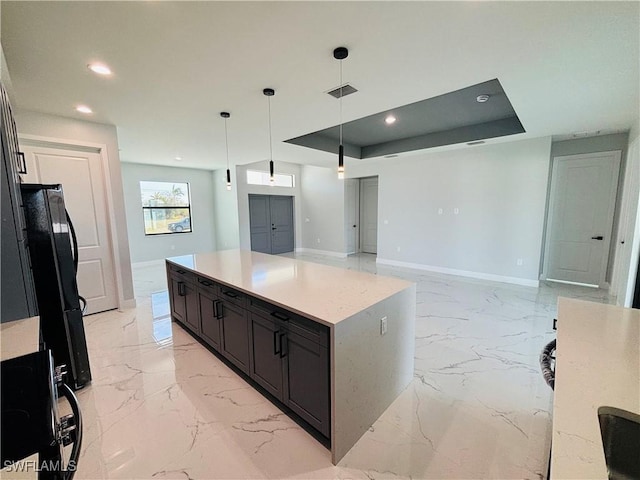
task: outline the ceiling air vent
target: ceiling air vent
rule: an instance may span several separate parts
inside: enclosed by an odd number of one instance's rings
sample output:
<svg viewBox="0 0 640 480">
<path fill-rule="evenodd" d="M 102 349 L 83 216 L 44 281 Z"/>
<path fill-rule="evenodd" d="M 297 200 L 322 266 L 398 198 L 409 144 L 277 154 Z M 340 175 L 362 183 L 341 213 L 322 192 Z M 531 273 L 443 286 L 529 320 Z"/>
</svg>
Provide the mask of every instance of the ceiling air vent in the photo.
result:
<svg viewBox="0 0 640 480">
<path fill-rule="evenodd" d="M 486 142 L 483 140 L 478 140 L 480 141 L 475 141 L 469 142 L 466 144 L 470 146 L 483 144 Z"/>
<path fill-rule="evenodd" d="M 358 91 L 357 89 L 356 89 L 352 86 L 348 84 L 344 84 L 342 87 L 338 87 L 332 90 L 327 92 L 330 95 L 336 98 L 336 99 L 349 95 Z M 342 95 L 341 93 L 342 90 Z"/>
</svg>

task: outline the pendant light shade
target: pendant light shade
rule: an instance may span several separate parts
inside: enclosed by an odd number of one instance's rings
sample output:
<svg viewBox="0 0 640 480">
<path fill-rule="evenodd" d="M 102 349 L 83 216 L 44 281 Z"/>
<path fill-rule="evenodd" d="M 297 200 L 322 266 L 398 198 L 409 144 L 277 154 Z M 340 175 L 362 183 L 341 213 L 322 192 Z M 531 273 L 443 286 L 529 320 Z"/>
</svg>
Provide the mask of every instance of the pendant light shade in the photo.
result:
<svg viewBox="0 0 640 480">
<path fill-rule="evenodd" d="M 269 141 L 270 153 L 269 160 L 270 158 L 269 166 L 270 182 L 270 186 L 273 186 L 275 181 L 274 174 L 274 166 L 272 148 L 272 137 L 271 114 L 271 97 L 275 95 L 275 90 L 271 88 L 264 88 L 263 93 L 268 99 L 268 105 L 269 127 Z"/>
<path fill-rule="evenodd" d="M 225 136 L 226 158 L 227 162 L 226 179 L 226 188 L 229 192 L 232 188 L 231 181 L 231 174 L 229 164 L 228 138 L 227 120 L 230 116 L 230 113 L 226 112 L 221 112 L 220 115 L 224 120 L 225 128 Z"/>
<path fill-rule="evenodd" d="M 338 179 L 344 179 L 344 157 L 343 134 L 342 114 L 343 88 L 342 61 L 348 57 L 348 49 L 345 47 L 339 47 L 333 50 L 333 55 L 335 59 L 339 60 L 340 64 L 340 96 L 339 100 L 340 104 L 339 143 L 338 156 Z"/>
</svg>

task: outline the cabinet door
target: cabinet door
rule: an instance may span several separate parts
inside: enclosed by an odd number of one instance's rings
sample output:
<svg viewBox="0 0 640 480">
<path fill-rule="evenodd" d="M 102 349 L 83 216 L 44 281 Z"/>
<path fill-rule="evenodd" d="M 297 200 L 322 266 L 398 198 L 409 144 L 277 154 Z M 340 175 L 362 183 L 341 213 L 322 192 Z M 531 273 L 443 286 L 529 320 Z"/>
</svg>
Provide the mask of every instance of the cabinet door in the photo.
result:
<svg viewBox="0 0 640 480">
<path fill-rule="evenodd" d="M 186 325 L 199 335 L 200 332 L 200 324 L 199 305 L 197 291 L 195 285 L 188 283 L 184 283 L 183 290 L 185 294 L 186 320 Z"/>
<path fill-rule="evenodd" d="M 216 307 L 216 302 L 220 301 L 213 295 L 201 291 L 198 293 L 199 297 L 201 324 L 201 336 L 207 343 L 217 351 L 221 351 L 221 336 L 220 327 L 221 321 L 217 316 Z"/>
<path fill-rule="evenodd" d="M 235 305 L 227 301 L 222 301 L 217 304 L 218 314 L 221 318 L 222 322 L 222 333 L 223 339 L 222 348 L 222 352 L 225 357 L 245 373 L 249 374 L 249 347 L 250 339 L 249 335 L 248 316 L 246 310 Z"/>
<path fill-rule="evenodd" d="M 281 357 L 281 341 L 284 335 L 279 327 L 278 323 L 270 319 L 251 313 L 250 316 L 251 332 L 253 336 L 250 374 L 251 378 L 273 395 L 281 401 L 283 398 L 283 363 Z"/>
<path fill-rule="evenodd" d="M 174 277 L 170 277 L 170 294 L 171 314 L 174 319 L 184 324 L 186 321 L 186 302 L 184 290 L 184 282 L 181 281 Z"/>
<path fill-rule="evenodd" d="M 328 349 L 289 329 L 281 343 L 285 360 L 284 365 L 284 403 L 296 413 L 326 437 L 330 436 L 329 387 L 329 368 Z"/>
</svg>

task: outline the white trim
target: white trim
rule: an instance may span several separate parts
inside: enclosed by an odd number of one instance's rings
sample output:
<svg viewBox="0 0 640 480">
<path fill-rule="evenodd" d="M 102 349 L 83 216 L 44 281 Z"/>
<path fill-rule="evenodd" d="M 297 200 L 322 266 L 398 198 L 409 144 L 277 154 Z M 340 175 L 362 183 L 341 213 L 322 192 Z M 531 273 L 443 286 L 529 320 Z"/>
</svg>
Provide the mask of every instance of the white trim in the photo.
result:
<svg viewBox="0 0 640 480">
<path fill-rule="evenodd" d="M 535 280 L 516 277 L 512 277 L 485 273 L 461 270 L 415 263 L 398 261 L 387 259 L 377 258 L 376 261 L 377 264 L 423 270 L 439 273 L 479 279 L 519 285 L 539 288 L 539 281 Z"/>
<path fill-rule="evenodd" d="M 125 300 L 120 306 L 118 309 L 120 311 L 127 309 L 136 308 L 137 304 L 135 298 L 133 299 Z"/>
<path fill-rule="evenodd" d="M 296 248 L 295 251 L 297 253 L 304 253 L 321 255 L 334 257 L 341 258 L 346 258 L 347 254 L 346 253 L 321 250 L 306 248 Z"/>
<path fill-rule="evenodd" d="M 557 283 L 586 287 L 591 288 L 600 288 L 599 285 L 583 283 L 570 281 L 561 280 L 549 278 L 547 278 L 546 281 Z"/>
<path fill-rule="evenodd" d="M 153 260 L 140 262 L 136 262 L 131 264 L 132 268 L 144 268 L 153 266 L 157 266 L 164 265 L 166 259 L 156 259 L 158 260 Z"/>
<path fill-rule="evenodd" d="M 608 268 L 609 262 L 613 262 L 615 258 L 610 258 L 612 237 L 616 234 L 613 231 L 613 218 L 615 214 L 617 203 L 622 150 L 609 150 L 611 151 L 596 152 L 579 154 L 556 156 L 552 157 L 551 170 L 551 178 L 549 188 L 549 206 L 545 222 L 545 238 L 543 256 L 543 265 L 542 274 L 546 280 L 557 281 L 547 278 L 549 270 L 549 255 L 551 243 L 551 227 L 553 223 L 553 219 L 556 200 L 555 195 L 557 180 L 557 166 L 559 161 L 566 160 L 573 160 L 595 158 L 609 154 L 613 156 L 614 166 L 614 188 L 612 189 L 610 201 L 610 211 L 608 217 L 611 221 L 607 232 L 605 232 L 605 244 L 606 248 L 603 248 L 603 255 L 599 282 L 601 285 L 605 284 L 606 273 Z M 563 282 L 571 284 L 590 286 L 593 285 L 573 282 Z"/>
<path fill-rule="evenodd" d="M 25 145 L 40 147 L 45 146 L 49 148 L 68 150 L 91 151 L 96 153 L 100 156 L 105 190 L 108 220 L 107 230 L 108 228 L 113 265 L 116 278 L 116 286 L 118 301 L 118 309 L 129 308 L 132 303 L 135 307 L 135 298 L 126 300 L 124 297 L 123 282 L 123 274 L 120 262 L 120 252 L 117 231 L 116 221 L 109 166 L 109 158 L 107 152 L 107 145 L 99 143 L 27 134 L 18 134 L 18 139 Z"/>
</svg>

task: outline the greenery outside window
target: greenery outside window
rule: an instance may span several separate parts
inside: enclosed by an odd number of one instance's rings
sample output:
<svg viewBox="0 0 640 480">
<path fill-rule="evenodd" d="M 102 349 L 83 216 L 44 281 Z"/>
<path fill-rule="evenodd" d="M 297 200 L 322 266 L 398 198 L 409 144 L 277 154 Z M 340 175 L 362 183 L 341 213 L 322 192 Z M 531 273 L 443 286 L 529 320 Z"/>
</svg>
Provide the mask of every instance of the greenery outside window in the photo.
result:
<svg viewBox="0 0 640 480">
<path fill-rule="evenodd" d="M 145 235 L 153 235 L 192 232 L 192 227 L 190 205 L 189 183 L 140 181 L 140 187 L 143 212 Z"/>
</svg>

